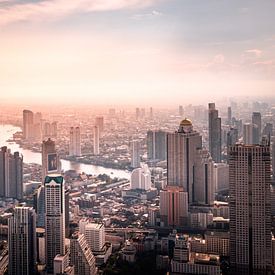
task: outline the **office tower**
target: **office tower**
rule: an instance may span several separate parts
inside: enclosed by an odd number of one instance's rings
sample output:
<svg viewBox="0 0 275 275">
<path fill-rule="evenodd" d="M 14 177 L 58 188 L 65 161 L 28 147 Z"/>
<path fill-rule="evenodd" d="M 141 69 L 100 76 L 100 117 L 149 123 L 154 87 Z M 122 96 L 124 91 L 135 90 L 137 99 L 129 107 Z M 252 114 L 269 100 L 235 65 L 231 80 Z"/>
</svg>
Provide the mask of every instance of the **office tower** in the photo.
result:
<svg viewBox="0 0 275 275">
<path fill-rule="evenodd" d="M 261 133 L 269 138 L 272 136 L 273 136 L 273 124 L 271 123 L 266 123 L 265 128 L 264 126 L 263 133 Z"/>
<path fill-rule="evenodd" d="M 8 234 L 9 256 L 9 264 L 8 269 L 10 275 L 28 275 L 35 274 L 36 262 L 36 218 L 35 211 L 30 207 L 19 206 L 15 207 L 13 216 L 8 221 Z"/>
<path fill-rule="evenodd" d="M 61 172 L 61 164 L 55 146 L 55 142 L 49 138 L 48 139 L 48 140 L 42 142 L 42 180 L 44 180 L 47 175 L 59 173 Z"/>
<path fill-rule="evenodd" d="M 26 140 L 33 138 L 33 132 L 34 116 L 32 111 L 28 110 L 23 110 L 23 139 L 27 139 Z"/>
<path fill-rule="evenodd" d="M 80 128 L 78 127 L 71 127 L 70 129 L 70 133 L 69 150 L 69 155 L 72 156 L 81 156 L 81 143 Z"/>
<path fill-rule="evenodd" d="M 215 192 L 217 192 L 224 191 L 229 189 L 229 165 L 225 163 L 215 163 L 214 168 L 214 184 Z"/>
<path fill-rule="evenodd" d="M 70 234 L 70 214 L 69 207 L 70 197 L 70 193 L 68 189 L 66 190 L 65 191 L 65 237 L 68 238 Z"/>
<path fill-rule="evenodd" d="M 70 262 L 74 267 L 75 275 L 93 275 L 97 274 L 97 269 L 95 265 L 95 258 L 90 248 L 86 239 L 83 234 L 78 233 L 80 232 L 75 232 L 72 236 L 70 240 Z"/>
<path fill-rule="evenodd" d="M 54 259 L 54 270 L 53 274 L 56 275 L 68 275 L 67 270 L 67 269 L 69 266 L 69 255 L 67 254 L 65 255 L 56 255 Z"/>
<path fill-rule="evenodd" d="M 101 138 L 104 130 L 104 117 L 102 116 L 97 116 L 95 119 L 95 127 L 96 125 L 99 129 L 99 132 Z"/>
<path fill-rule="evenodd" d="M 11 154 L 10 150 L 5 146 L 0 149 L 0 197 L 10 197 L 18 199 L 22 199 L 23 195 L 23 156 L 20 156 L 18 152 Z"/>
<path fill-rule="evenodd" d="M 233 268 L 238 270 L 239 274 L 253 274 L 262 274 L 259 272 L 271 269 L 271 231 L 270 186 L 270 150 L 269 146 L 255 145 L 236 145 L 229 148 L 229 178 L 230 234 L 230 262 Z"/>
<path fill-rule="evenodd" d="M 160 191 L 160 218 L 162 223 L 166 226 L 171 226 L 176 227 L 183 226 L 187 224 L 188 216 L 188 193 L 184 191 L 182 187 L 176 186 L 167 186 L 165 189 Z"/>
<path fill-rule="evenodd" d="M 34 199 L 34 203 L 33 203 L 36 214 L 37 227 L 40 228 L 44 228 L 45 226 L 45 190 L 44 185 L 40 185 L 36 191 L 33 198 Z"/>
<path fill-rule="evenodd" d="M 147 148 L 148 160 L 160 160 L 158 161 L 166 160 L 167 158 L 167 133 L 163 131 L 159 130 L 155 131 L 148 131 L 147 134 Z"/>
<path fill-rule="evenodd" d="M 261 113 L 259 112 L 253 112 L 252 117 L 253 133 L 253 144 L 259 144 L 261 139 Z"/>
<path fill-rule="evenodd" d="M 178 131 L 174 133 L 169 133 L 167 136 L 167 175 L 168 179 L 167 184 L 170 186 L 178 186 L 183 187 L 183 190 L 188 193 L 189 199 L 189 203 L 193 203 L 194 177 L 194 167 L 197 150 L 202 148 L 202 137 L 197 131 L 193 130 L 193 126 L 191 120 L 185 119 L 181 121 Z"/>
<path fill-rule="evenodd" d="M 46 176 L 44 184 L 45 188 L 45 227 L 46 243 L 45 247 L 46 261 L 46 268 L 49 273 L 53 271 L 53 265 L 55 256 L 59 254 L 64 256 L 65 252 L 65 199 L 64 180 L 62 176 L 58 175 L 53 175 L 49 176 Z"/>
<path fill-rule="evenodd" d="M 144 164 L 140 166 L 142 167 L 141 168 L 137 168 L 132 171 L 131 176 L 131 189 L 137 189 L 148 190 L 150 189 L 152 184 L 151 179 L 151 175 L 148 165 Z"/>
<path fill-rule="evenodd" d="M 183 107 L 181 104 L 179 107 L 179 116 L 182 117 L 183 117 L 184 109 L 183 111 Z"/>
<path fill-rule="evenodd" d="M 275 185 L 275 137 L 272 137 L 271 147 L 272 155 L 272 181 Z"/>
<path fill-rule="evenodd" d="M 197 150 L 197 152 L 194 165 L 194 189 L 192 201 L 197 204 L 206 205 L 213 205 L 214 203 L 214 194 L 215 190 L 214 185 L 214 163 L 208 151 L 204 149 L 205 150 Z"/>
<path fill-rule="evenodd" d="M 99 147 L 99 136 L 100 138 L 99 128 L 98 126 L 94 126 L 94 138 L 93 143 L 94 155 L 99 155 L 100 152 Z"/>
<path fill-rule="evenodd" d="M 136 120 L 138 120 L 140 117 L 140 109 L 138 108 L 137 107 L 135 112 L 136 116 Z"/>
<path fill-rule="evenodd" d="M 253 125 L 249 123 L 245 123 L 244 125 L 243 123 L 243 143 L 246 144 L 253 144 Z"/>
<path fill-rule="evenodd" d="M 131 151 L 131 166 L 132 168 L 136 168 L 140 167 L 140 141 L 138 140 L 133 140 L 131 143 L 130 147 Z"/>
<path fill-rule="evenodd" d="M 232 121 L 232 111 L 231 107 L 228 107 L 227 112 L 227 116 L 228 124 L 231 125 Z"/>
<path fill-rule="evenodd" d="M 218 115 L 218 110 L 215 109 L 215 103 L 209 103 L 209 150 L 213 160 L 217 163 L 221 162 L 221 119 Z"/>
<path fill-rule="evenodd" d="M 238 141 L 238 132 L 237 128 L 230 128 L 230 129 L 227 133 L 227 149 L 230 146 L 235 145 Z"/>
<path fill-rule="evenodd" d="M 95 252 L 101 251 L 101 250 L 105 243 L 105 228 L 103 224 L 101 224 L 86 222 L 87 223 L 82 223 L 82 225 L 80 229 L 80 233 L 84 234 L 87 241 L 91 250 Z"/>
</svg>

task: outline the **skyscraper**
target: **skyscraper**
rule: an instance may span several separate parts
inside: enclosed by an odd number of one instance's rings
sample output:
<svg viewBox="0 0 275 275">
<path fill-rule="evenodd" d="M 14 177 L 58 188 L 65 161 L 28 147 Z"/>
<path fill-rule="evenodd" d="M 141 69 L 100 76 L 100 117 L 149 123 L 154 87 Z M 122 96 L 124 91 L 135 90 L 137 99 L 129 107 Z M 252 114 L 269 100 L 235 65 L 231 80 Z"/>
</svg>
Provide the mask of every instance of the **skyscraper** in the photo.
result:
<svg viewBox="0 0 275 275">
<path fill-rule="evenodd" d="M 230 106 L 229 106 L 227 110 L 227 116 L 228 124 L 231 125 L 232 121 L 232 110 Z"/>
<path fill-rule="evenodd" d="M 244 125 L 243 123 L 243 140 L 244 144 L 253 144 L 253 124 L 249 123 L 245 123 Z"/>
<path fill-rule="evenodd" d="M 94 126 L 94 136 L 93 145 L 94 155 L 99 155 L 100 151 L 99 146 L 99 141 L 100 135 L 99 128 L 98 126 Z"/>
<path fill-rule="evenodd" d="M 151 175 L 148 165 L 144 164 L 140 167 L 142 168 L 137 168 L 132 171 L 131 176 L 131 189 L 137 189 L 148 190 L 150 189 L 152 184 L 151 179 Z"/>
<path fill-rule="evenodd" d="M 204 149 L 205 150 L 197 150 L 196 159 L 195 158 L 194 169 L 194 189 L 192 201 L 197 204 L 206 205 L 213 205 L 214 203 L 214 194 L 215 190 L 214 183 L 214 163 L 208 151 Z"/>
<path fill-rule="evenodd" d="M 36 261 L 36 217 L 35 212 L 33 208 L 21 206 L 15 207 L 13 217 L 9 218 L 8 225 L 9 228 L 8 233 L 9 257 L 9 264 L 8 269 L 10 275 L 30 275 L 35 273 Z"/>
<path fill-rule="evenodd" d="M 23 195 L 23 156 L 20 156 L 18 152 L 11 154 L 10 150 L 5 146 L 0 149 L 0 197 L 10 197 L 18 199 L 22 199 Z"/>
<path fill-rule="evenodd" d="M 170 226 L 177 227 L 186 225 L 188 220 L 188 193 L 184 191 L 182 187 L 176 186 L 167 186 L 165 189 L 160 191 L 160 213 L 161 223 L 162 221 L 165 226 Z"/>
<path fill-rule="evenodd" d="M 46 176 L 44 184 L 45 188 L 45 223 L 46 243 L 45 247 L 46 261 L 46 267 L 48 272 L 53 272 L 54 257 L 59 254 L 61 255 L 65 255 L 65 199 L 64 180 L 62 176 L 58 175 L 52 175 L 50 176 Z"/>
<path fill-rule="evenodd" d="M 215 109 L 215 103 L 209 103 L 209 150 L 213 160 L 217 163 L 221 162 L 221 119 L 218 115 L 218 110 Z"/>
<path fill-rule="evenodd" d="M 72 156 L 81 156 L 81 141 L 80 128 L 78 127 L 71 127 L 70 129 L 70 133 L 69 150 L 69 155 Z"/>
<path fill-rule="evenodd" d="M 230 129 L 227 133 L 227 149 L 230 146 L 235 145 L 235 144 L 238 140 L 238 132 L 237 128 L 230 128 Z"/>
<path fill-rule="evenodd" d="M 275 183 L 275 137 L 272 137 L 271 147 L 272 153 L 272 181 L 274 185 Z"/>
<path fill-rule="evenodd" d="M 104 117 L 102 116 L 97 116 L 95 119 L 95 126 L 97 126 L 99 130 L 99 136 L 102 137 L 104 129 Z"/>
<path fill-rule="evenodd" d="M 189 203 L 192 203 L 194 198 L 193 196 L 194 188 L 194 167 L 197 150 L 202 148 L 202 137 L 197 131 L 193 130 L 193 126 L 191 120 L 185 119 L 181 121 L 178 131 L 174 133 L 169 133 L 167 136 L 167 174 L 168 179 L 167 184 L 170 186 L 178 186 L 183 187 L 183 190 L 188 193 L 189 199 Z"/>
<path fill-rule="evenodd" d="M 23 139 L 27 139 L 26 140 L 33 138 L 33 131 L 34 119 L 34 115 L 32 111 L 28 110 L 23 110 Z"/>
<path fill-rule="evenodd" d="M 259 112 L 253 112 L 252 117 L 253 133 L 253 144 L 259 144 L 261 140 L 261 122 L 261 113 Z"/>
<path fill-rule="evenodd" d="M 37 223 L 37 227 L 44 228 L 45 226 L 45 188 L 43 184 L 42 185 L 38 187 L 34 195 L 34 208 L 36 212 L 37 217 L 36 219 Z"/>
<path fill-rule="evenodd" d="M 58 154 L 57 153 L 55 145 L 55 142 L 49 138 L 48 139 L 48 140 L 42 142 L 42 181 L 44 180 L 47 175 L 59 173 L 61 172 L 61 165 Z"/>
<path fill-rule="evenodd" d="M 140 141 L 138 140 L 133 140 L 131 143 L 130 147 L 131 151 L 131 166 L 132 168 L 136 168 L 140 167 Z"/>
<path fill-rule="evenodd" d="M 259 272 L 271 269 L 271 231 L 270 186 L 270 150 L 269 146 L 251 145 L 236 145 L 229 148 L 229 172 L 230 216 L 230 262 L 233 268 L 240 272 L 235 274 L 254 274 L 262 274 Z"/>
<path fill-rule="evenodd" d="M 148 131 L 147 134 L 147 148 L 148 160 L 160 160 L 160 161 L 168 159 L 167 158 L 167 133 L 163 131 L 159 130 L 157 131 Z"/>
<path fill-rule="evenodd" d="M 95 258 L 90 248 L 86 239 L 83 234 L 78 233 L 80 232 L 75 232 L 72 236 L 70 240 L 70 261 L 73 266 L 74 264 L 74 267 L 75 275 L 96 275 L 97 273 L 97 269 L 95 265 Z"/>
</svg>

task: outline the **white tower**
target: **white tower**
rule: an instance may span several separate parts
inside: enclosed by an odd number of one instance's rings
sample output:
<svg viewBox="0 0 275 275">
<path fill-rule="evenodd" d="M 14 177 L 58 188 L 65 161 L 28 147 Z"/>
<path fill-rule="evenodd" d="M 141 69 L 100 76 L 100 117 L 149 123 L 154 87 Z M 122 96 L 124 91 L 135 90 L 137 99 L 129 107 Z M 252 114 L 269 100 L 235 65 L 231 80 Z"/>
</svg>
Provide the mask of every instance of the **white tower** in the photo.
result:
<svg viewBox="0 0 275 275">
<path fill-rule="evenodd" d="M 93 145 L 94 151 L 94 155 L 99 155 L 100 152 L 99 147 L 99 141 L 100 135 L 99 128 L 98 126 L 94 126 L 94 145 L 93 143 L 94 147 Z"/>
<path fill-rule="evenodd" d="M 69 155 L 72 156 L 81 156 L 81 141 L 80 128 L 78 127 L 71 127 L 70 130 L 70 134 L 69 151 Z"/>
</svg>

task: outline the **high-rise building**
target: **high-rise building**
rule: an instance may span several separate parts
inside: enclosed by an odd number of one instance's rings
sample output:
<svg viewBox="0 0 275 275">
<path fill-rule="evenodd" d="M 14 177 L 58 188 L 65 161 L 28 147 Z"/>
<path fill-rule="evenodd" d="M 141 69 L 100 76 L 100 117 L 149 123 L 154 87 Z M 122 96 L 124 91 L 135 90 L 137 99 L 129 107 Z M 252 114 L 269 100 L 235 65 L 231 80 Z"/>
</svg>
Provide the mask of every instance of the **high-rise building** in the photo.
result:
<svg viewBox="0 0 275 275">
<path fill-rule="evenodd" d="M 70 133 L 69 150 L 69 155 L 72 156 L 81 156 L 81 141 L 80 128 L 78 127 L 71 127 L 70 129 Z"/>
<path fill-rule="evenodd" d="M 10 275 L 28 275 L 35 274 L 36 264 L 36 217 L 35 211 L 30 207 L 18 206 L 15 207 L 13 217 L 10 218 L 8 222 L 8 234 L 9 256 L 9 264 L 8 269 Z"/>
<path fill-rule="evenodd" d="M 181 104 L 179 107 L 179 116 L 182 117 L 183 117 L 184 112 L 183 107 Z"/>
<path fill-rule="evenodd" d="M 194 188 L 192 202 L 197 204 L 206 205 L 214 205 L 214 194 L 215 190 L 214 183 L 214 163 L 208 151 L 204 149 L 205 150 L 197 150 L 194 166 Z"/>
<path fill-rule="evenodd" d="M 259 272 L 270 270 L 271 266 L 271 217 L 270 194 L 270 150 L 269 146 L 255 145 L 236 145 L 229 148 L 229 176 L 230 236 L 230 262 L 233 270 L 236 269 L 237 274 L 263 274 Z"/>
<path fill-rule="evenodd" d="M 140 117 L 140 108 L 136 108 L 135 115 L 136 113 L 136 119 L 137 121 Z"/>
<path fill-rule="evenodd" d="M 97 116 L 95 119 L 95 126 L 97 126 L 99 130 L 99 134 L 101 138 L 104 130 L 104 117 L 102 116 Z"/>
<path fill-rule="evenodd" d="M 151 175 L 148 165 L 144 164 L 140 166 L 142 167 L 141 168 L 137 168 L 132 171 L 131 176 L 131 189 L 137 189 L 148 190 L 150 189 L 152 184 L 151 179 Z"/>
<path fill-rule="evenodd" d="M 253 133 L 253 144 L 259 144 L 261 140 L 261 122 L 261 113 L 259 112 L 253 112 L 252 117 Z"/>
<path fill-rule="evenodd" d="M 248 145 L 249 144 L 253 144 L 253 125 L 250 123 L 247 123 L 243 124 L 243 143 Z"/>
<path fill-rule="evenodd" d="M 37 217 L 36 222 L 37 220 L 37 227 L 42 228 L 46 227 L 45 226 L 45 189 L 44 185 L 42 185 L 38 187 L 34 195 L 34 208 L 36 212 Z"/>
<path fill-rule="evenodd" d="M 148 131 L 147 134 L 147 148 L 148 160 L 160 160 L 160 161 L 168 159 L 167 158 L 167 133 L 163 131 L 159 130 L 157 131 Z"/>
<path fill-rule="evenodd" d="M 167 184 L 170 186 L 178 186 L 183 187 L 183 190 L 188 193 L 189 199 L 189 203 L 193 203 L 194 181 L 194 167 L 197 151 L 197 149 L 202 149 L 202 137 L 197 131 L 193 130 L 193 126 L 191 120 L 185 119 L 181 121 L 178 131 L 174 133 L 169 133 L 167 136 L 167 173 L 168 179 Z"/>
<path fill-rule="evenodd" d="M 94 155 L 99 155 L 100 151 L 99 146 L 99 141 L 100 135 L 99 128 L 98 126 L 94 126 L 94 136 L 93 145 Z"/>
<path fill-rule="evenodd" d="M 132 168 L 136 168 L 140 167 L 140 141 L 138 140 L 133 140 L 131 143 L 130 150 L 131 148 L 131 166 Z"/>
<path fill-rule="evenodd" d="M 215 192 L 217 192 L 224 191 L 229 189 L 229 165 L 226 163 L 215 163 L 214 168 L 214 182 Z"/>
<path fill-rule="evenodd" d="M 227 116 L 228 124 L 231 125 L 232 121 L 232 110 L 230 106 L 229 106 L 227 110 Z"/>
<path fill-rule="evenodd" d="M 55 141 L 54 141 L 49 138 L 48 139 L 48 140 L 42 142 L 42 180 L 44 180 L 47 175 L 59 173 L 61 172 L 61 163 L 58 156 L 55 145 Z"/>
<path fill-rule="evenodd" d="M 218 115 L 218 111 L 215 107 L 215 103 L 209 103 L 209 150 L 213 160 L 217 163 L 221 162 L 221 132 L 222 134 L 221 127 L 221 119 Z"/>
<path fill-rule="evenodd" d="M 101 224 L 86 222 L 88 223 L 84 223 L 81 227 L 80 233 L 84 234 L 89 246 L 93 252 L 100 252 L 105 243 L 105 228 L 103 224 Z"/>
<path fill-rule="evenodd" d="M 46 268 L 49 273 L 53 271 L 54 259 L 56 255 L 65 255 L 65 199 L 64 180 L 62 176 L 58 175 L 52 175 L 50 176 L 46 176 L 44 184 L 45 188 L 45 227 L 46 243 L 45 247 L 46 261 Z"/>
<path fill-rule="evenodd" d="M 272 181 L 274 185 L 275 183 L 275 137 L 272 137 L 271 147 L 272 155 Z"/>
<path fill-rule="evenodd" d="M 176 186 L 167 186 L 165 189 L 160 191 L 160 214 L 161 222 L 166 226 L 170 226 L 177 227 L 186 225 L 188 220 L 188 193 L 184 191 L 182 187 Z"/>
<path fill-rule="evenodd" d="M 70 240 L 70 262 L 74 267 L 75 275 L 96 275 L 97 273 L 97 269 L 95 265 L 95 258 L 92 252 L 84 235 L 79 233 L 80 232 L 75 232 L 72 236 Z"/>
<path fill-rule="evenodd" d="M 262 134 L 268 137 L 269 139 L 272 135 L 273 137 L 273 124 L 271 123 L 266 123 L 266 125 L 264 127 Z"/>
<path fill-rule="evenodd" d="M 230 129 L 227 133 L 227 149 L 230 146 L 235 145 L 238 141 L 238 132 L 237 128 L 230 128 Z"/>
<path fill-rule="evenodd" d="M 154 117 L 153 113 L 153 109 L 154 108 L 150 107 L 150 119 L 153 119 L 153 115 Z"/>
<path fill-rule="evenodd" d="M 25 140 L 32 139 L 33 137 L 33 132 L 34 116 L 33 112 L 29 110 L 23 110 L 23 139 L 27 139 Z"/>
<path fill-rule="evenodd" d="M 0 197 L 10 197 L 18 199 L 22 199 L 23 195 L 23 156 L 20 156 L 18 152 L 11 154 L 10 150 L 5 146 L 0 149 Z"/>
</svg>

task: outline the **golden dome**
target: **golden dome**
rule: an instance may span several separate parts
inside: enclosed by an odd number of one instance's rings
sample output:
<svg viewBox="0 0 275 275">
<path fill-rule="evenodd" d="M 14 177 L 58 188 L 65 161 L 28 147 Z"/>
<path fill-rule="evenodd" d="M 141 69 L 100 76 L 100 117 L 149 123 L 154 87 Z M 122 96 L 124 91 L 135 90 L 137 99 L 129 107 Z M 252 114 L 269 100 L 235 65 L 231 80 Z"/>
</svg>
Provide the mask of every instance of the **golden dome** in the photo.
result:
<svg viewBox="0 0 275 275">
<path fill-rule="evenodd" d="M 180 126 L 192 126 L 192 121 L 186 118 L 185 119 L 181 121 Z"/>
</svg>

